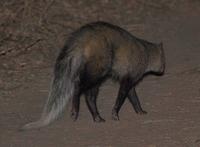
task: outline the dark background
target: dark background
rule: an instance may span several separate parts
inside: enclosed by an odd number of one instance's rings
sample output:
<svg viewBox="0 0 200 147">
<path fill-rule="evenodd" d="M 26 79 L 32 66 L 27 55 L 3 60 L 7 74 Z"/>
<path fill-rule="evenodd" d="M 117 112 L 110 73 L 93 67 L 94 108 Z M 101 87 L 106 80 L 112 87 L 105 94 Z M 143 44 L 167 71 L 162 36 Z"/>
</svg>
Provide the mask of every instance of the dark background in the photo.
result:
<svg viewBox="0 0 200 147">
<path fill-rule="evenodd" d="M 92 147 L 161 147 L 199 147 L 200 145 L 200 78 L 200 0 L 103 0 L 100 1 L 90 0 L 1 0 L 0 3 L 0 117 L 0 146 L 5 147 L 60 147 L 64 146 L 71 147 L 77 147 L 81 146 Z M 18 132 L 18 129 L 27 122 L 38 119 L 47 98 L 54 62 L 59 50 L 63 45 L 66 38 L 72 31 L 87 23 L 98 20 L 105 21 L 121 26 L 136 36 L 156 43 L 163 42 L 166 55 L 166 60 L 167 64 L 166 73 L 163 77 L 157 77 L 151 76 L 147 77 L 138 85 L 137 89 L 142 105 L 148 114 L 144 116 L 138 116 L 127 101 L 120 112 L 120 122 L 111 121 L 111 110 L 114 103 L 118 88 L 118 84 L 114 84 L 110 81 L 106 82 L 102 89 L 98 98 L 98 106 L 102 115 L 107 121 L 102 124 L 93 123 L 91 115 L 85 105 L 84 99 L 81 100 L 81 110 L 79 118 L 77 122 L 73 122 L 69 116 L 70 104 L 65 112 L 63 118 L 49 126 L 40 130 L 35 130 L 24 132 Z"/>
</svg>

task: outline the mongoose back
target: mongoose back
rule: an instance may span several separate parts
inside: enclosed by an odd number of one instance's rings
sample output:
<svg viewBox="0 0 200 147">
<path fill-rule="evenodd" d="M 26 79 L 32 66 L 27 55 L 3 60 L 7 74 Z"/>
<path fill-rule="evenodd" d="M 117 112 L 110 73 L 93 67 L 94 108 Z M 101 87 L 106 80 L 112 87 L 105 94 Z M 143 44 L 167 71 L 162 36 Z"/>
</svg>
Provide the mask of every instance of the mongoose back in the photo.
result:
<svg viewBox="0 0 200 147">
<path fill-rule="evenodd" d="M 106 121 L 99 114 L 96 104 L 96 99 L 98 94 L 99 88 L 104 81 L 109 78 L 119 82 L 120 86 L 115 104 L 112 110 L 112 118 L 115 120 L 119 120 L 118 113 L 127 96 L 137 114 L 144 114 L 146 113 L 141 106 L 135 90 L 135 87 L 137 83 L 145 74 L 154 72 L 160 74 L 164 72 L 165 66 L 165 58 L 162 43 L 159 44 L 151 43 L 142 39 L 137 38 L 125 30 L 115 25 L 104 22 L 93 22 L 95 23 L 90 23 L 83 26 L 71 34 L 67 40 L 64 46 L 61 50 L 57 58 L 54 69 L 54 75 L 48 99 L 45 106 L 41 117 L 38 121 L 27 124 L 21 129 L 24 130 L 43 127 L 49 124 L 58 118 L 63 111 L 69 99 L 72 99 L 72 106 L 71 117 L 75 120 L 77 119 L 79 111 L 80 96 L 84 93 L 86 102 L 89 109 L 95 122 L 102 122 Z"/>
</svg>

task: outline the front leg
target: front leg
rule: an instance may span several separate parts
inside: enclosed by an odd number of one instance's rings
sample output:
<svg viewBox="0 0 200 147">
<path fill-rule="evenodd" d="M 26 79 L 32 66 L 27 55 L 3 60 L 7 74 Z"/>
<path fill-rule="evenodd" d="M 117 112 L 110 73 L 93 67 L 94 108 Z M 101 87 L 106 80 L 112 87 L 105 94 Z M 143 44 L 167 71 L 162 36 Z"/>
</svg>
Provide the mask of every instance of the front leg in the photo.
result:
<svg viewBox="0 0 200 147">
<path fill-rule="evenodd" d="M 85 99 L 90 112 L 91 112 L 94 122 L 105 122 L 105 120 L 101 117 L 97 108 L 96 101 L 99 89 L 99 86 L 98 85 L 90 89 L 86 92 L 85 93 Z"/>
<path fill-rule="evenodd" d="M 135 87 L 134 87 L 129 91 L 128 96 L 128 98 L 132 105 L 134 109 L 137 114 L 142 114 L 140 115 L 145 114 L 148 113 L 142 109 L 139 99 L 135 90 Z"/>
<path fill-rule="evenodd" d="M 124 78 L 120 83 L 120 86 L 117 98 L 114 106 L 112 112 L 112 119 L 115 120 L 119 120 L 119 119 L 118 112 L 119 114 L 120 109 L 124 102 L 126 97 L 127 97 L 128 94 L 130 89 L 131 89 L 131 88 L 133 84 L 132 79 L 128 78 Z"/>
</svg>

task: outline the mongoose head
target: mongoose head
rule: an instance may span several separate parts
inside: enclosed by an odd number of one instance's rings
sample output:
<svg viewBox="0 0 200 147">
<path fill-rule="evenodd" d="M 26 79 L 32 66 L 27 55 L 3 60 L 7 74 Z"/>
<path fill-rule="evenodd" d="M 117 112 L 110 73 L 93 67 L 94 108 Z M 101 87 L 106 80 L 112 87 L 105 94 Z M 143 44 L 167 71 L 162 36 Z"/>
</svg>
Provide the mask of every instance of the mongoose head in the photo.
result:
<svg viewBox="0 0 200 147">
<path fill-rule="evenodd" d="M 160 43 L 155 45 L 149 49 L 149 56 L 148 65 L 147 72 L 150 72 L 160 75 L 164 74 L 165 66 L 165 56 L 163 47 L 163 43 Z"/>
</svg>

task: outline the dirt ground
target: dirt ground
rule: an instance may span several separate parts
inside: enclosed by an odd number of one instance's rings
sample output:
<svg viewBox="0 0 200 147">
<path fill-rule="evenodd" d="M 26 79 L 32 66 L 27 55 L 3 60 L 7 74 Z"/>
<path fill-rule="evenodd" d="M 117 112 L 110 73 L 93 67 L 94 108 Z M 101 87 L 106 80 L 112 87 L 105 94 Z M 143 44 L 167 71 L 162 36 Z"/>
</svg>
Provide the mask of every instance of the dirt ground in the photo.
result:
<svg viewBox="0 0 200 147">
<path fill-rule="evenodd" d="M 2 0 L 0 8 L 0 116 L 0 147 L 93 147 L 200 147 L 200 46 L 200 2 L 197 0 L 176 0 L 172 1 L 168 0 L 154 1 L 136 0 L 130 1 L 126 0 L 122 1 L 107 0 L 97 1 L 88 0 L 82 1 L 76 1 L 64 0 L 56 1 L 40 0 L 36 1 L 30 0 L 10 0 L 8 1 Z M 166 61 L 167 65 L 165 75 L 161 77 L 151 76 L 145 77 L 136 88 L 143 107 L 149 114 L 141 116 L 136 114 L 127 100 L 120 111 L 120 121 L 115 121 L 111 120 L 111 110 L 115 100 L 118 88 L 118 85 L 109 80 L 104 84 L 98 98 L 98 105 L 101 115 L 106 119 L 106 123 L 93 123 L 92 118 L 85 104 L 84 98 L 81 98 L 81 105 L 79 119 L 74 123 L 70 117 L 70 106 L 69 104 L 62 118 L 51 125 L 41 129 L 22 132 L 17 131 L 19 128 L 28 122 L 38 119 L 40 115 L 48 95 L 49 88 L 52 75 L 53 64 L 60 47 L 62 47 L 65 39 L 73 30 L 86 23 L 98 20 L 103 20 L 120 26 L 126 29 L 136 36 L 154 42 L 163 42 L 166 55 Z"/>
</svg>

